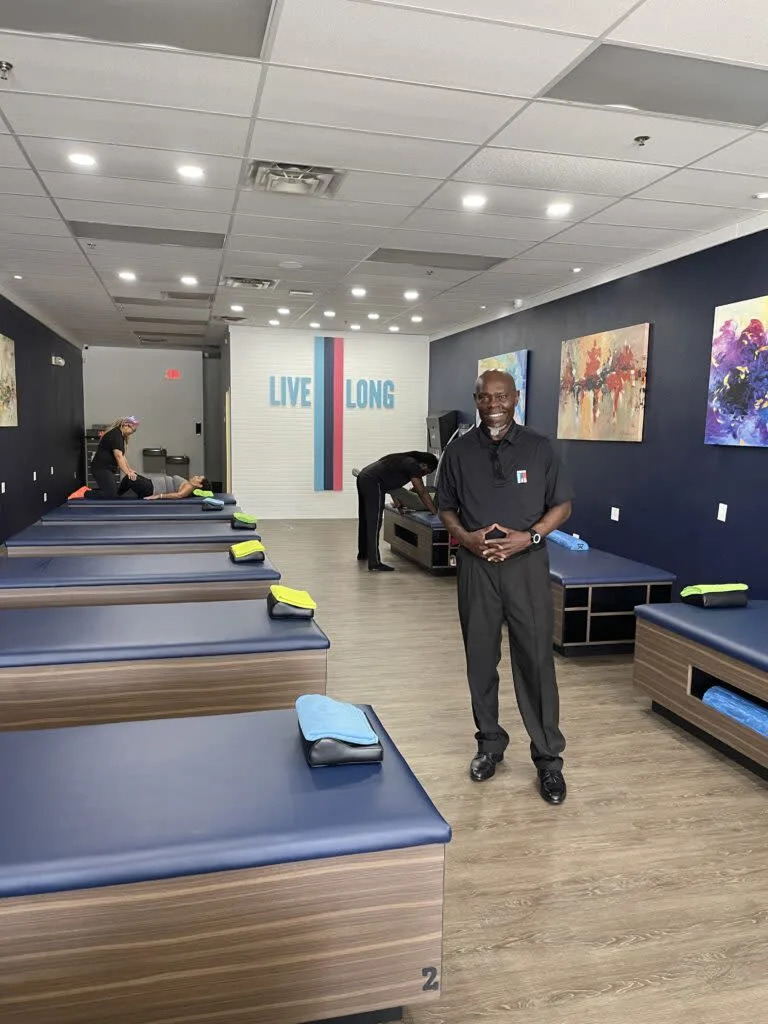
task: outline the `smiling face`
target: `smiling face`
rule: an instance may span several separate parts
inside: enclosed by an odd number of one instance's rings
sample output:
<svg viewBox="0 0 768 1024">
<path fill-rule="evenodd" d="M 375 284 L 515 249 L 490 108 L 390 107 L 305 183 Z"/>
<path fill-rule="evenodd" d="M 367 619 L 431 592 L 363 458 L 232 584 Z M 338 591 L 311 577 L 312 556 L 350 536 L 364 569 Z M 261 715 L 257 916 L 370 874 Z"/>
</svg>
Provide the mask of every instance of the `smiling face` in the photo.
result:
<svg viewBox="0 0 768 1024">
<path fill-rule="evenodd" d="M 513 422 L 515 409 L 518 399 L 518 393 L 514 379 L 508 374 L 498 371 L 488 371 L 478 379 L 475 391 L 475 401 L 481 421 L 494 437 L 505 433 Z"/>
</svg>

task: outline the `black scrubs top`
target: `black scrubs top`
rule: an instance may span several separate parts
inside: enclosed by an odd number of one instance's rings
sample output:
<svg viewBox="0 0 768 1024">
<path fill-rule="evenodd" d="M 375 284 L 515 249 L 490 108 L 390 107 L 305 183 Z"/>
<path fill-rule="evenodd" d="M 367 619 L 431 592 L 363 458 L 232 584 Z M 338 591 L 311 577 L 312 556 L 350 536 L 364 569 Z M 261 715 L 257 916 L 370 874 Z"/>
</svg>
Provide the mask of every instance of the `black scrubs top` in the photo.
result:
<svg viewBox="0 0 768 1024">
<path fill-rule="evenodd" d="M 360 475 L 376 477 L 385 491 L 390 491 L 405 486 L 412 478 L 419 478 L 423 476 L 421 466 L 418 461 L 406 453 L 395 453 L 384 457 L 366 467 L 361 471 Z"/>
<path fill-rule="evenodd" d="M 117 471 L 118 467 L 113 453 L 114 449 L 125 453 L 125 439 L 119 427 L 115 427 L 104 434 L 101 439 L 92 460 L 92 466 L 97 469 L 103 469 Z"/>
</svg>

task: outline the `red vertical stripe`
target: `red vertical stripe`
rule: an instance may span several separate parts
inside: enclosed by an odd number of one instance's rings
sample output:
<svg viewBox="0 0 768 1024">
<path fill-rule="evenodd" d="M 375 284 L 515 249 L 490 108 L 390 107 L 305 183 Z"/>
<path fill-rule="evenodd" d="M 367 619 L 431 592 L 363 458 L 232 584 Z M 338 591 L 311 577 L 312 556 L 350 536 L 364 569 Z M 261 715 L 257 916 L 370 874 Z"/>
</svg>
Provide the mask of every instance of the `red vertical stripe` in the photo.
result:
<svg viewBox="0 0 768 1024">
<path fill-rule="evenodd" d="M 334 342 L 333 393 L 333 490 L 340 492 L 343 488 L 343 445 L 344 387 L 344 339 L 337 337 Z"/>
</svg>

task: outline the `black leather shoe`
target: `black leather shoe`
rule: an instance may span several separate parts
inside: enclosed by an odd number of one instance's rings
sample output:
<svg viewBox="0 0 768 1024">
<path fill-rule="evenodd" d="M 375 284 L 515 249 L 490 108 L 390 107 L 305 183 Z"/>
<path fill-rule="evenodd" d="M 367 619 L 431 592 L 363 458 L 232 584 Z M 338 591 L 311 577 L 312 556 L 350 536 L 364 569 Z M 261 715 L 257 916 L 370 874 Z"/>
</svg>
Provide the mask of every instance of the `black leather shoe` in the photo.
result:
<svg viewBox="0 0 768 1024">
<path fill-rule="evenodd" d="M 373 566 L 369 566 L 368 571 L 371 572 L 390 572 L 395 571 L 393 567 L 383 563 L 379 563 Z"/>
<path fill-rule="evenodd" d="M 555 771 L 548 769 L 540 769 L 539 774 L 540 791 L 542 798 L 547 802 L 553 805 L 558 805 L 563 803 L 566 797 L 567 789 L 564 777 L 561 771 Z"/>
<path fill-rule="evenodd" d="M 496 765 L 502 762 L 504 757 L 503 753 L 493 753 L 483 752 L 478 750 L 470 765 L 470 777 L 475 781 L 481 782 L 490 779 L 495 773 Z"/>
</svg>

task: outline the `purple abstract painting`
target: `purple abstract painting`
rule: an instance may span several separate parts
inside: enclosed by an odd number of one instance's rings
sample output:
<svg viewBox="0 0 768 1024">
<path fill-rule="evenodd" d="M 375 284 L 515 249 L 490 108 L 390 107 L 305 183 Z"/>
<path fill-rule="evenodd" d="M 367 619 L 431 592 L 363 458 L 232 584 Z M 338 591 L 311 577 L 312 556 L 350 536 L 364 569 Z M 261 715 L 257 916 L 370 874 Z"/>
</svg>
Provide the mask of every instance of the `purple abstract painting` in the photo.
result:
<svg viewBox="0 0 768 1024">
<path fill-rule="evenodd" d="M 705 439 L 706 444 L 763 447 L 768 446 L 768 295 L 715 308 Z"/>
</svg>

